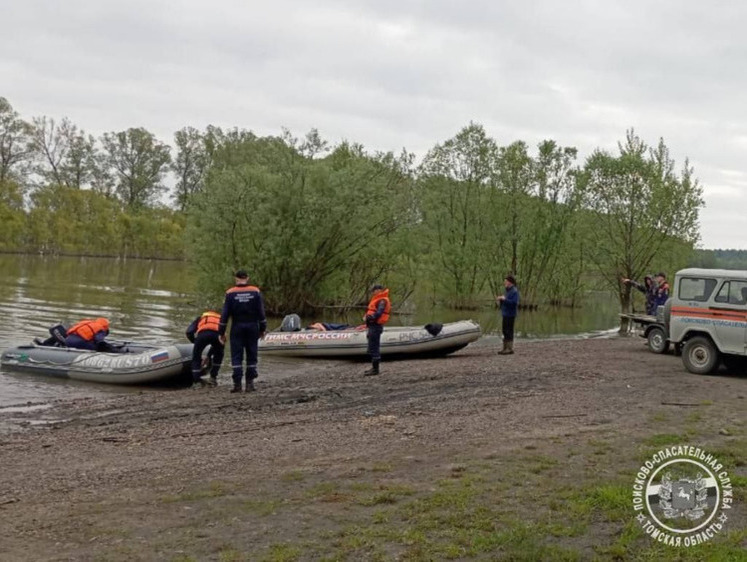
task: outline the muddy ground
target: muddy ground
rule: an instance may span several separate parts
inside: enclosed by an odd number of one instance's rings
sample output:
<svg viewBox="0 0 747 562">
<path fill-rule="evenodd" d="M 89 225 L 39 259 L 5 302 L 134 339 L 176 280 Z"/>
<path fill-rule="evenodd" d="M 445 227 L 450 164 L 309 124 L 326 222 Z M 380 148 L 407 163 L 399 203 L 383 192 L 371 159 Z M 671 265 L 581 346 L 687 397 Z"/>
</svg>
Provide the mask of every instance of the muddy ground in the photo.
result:
<svg viewBox="0 0 747 562">
<path fill-rule="evenodd" d="M 640 338 L 517 342 L 514 356 L 499 356 L 496 346 L 480 342 L 448 358 L 384 363 L 381 377 L 361 377 L 365 364 L 321 361 L 279 380 L 264 372 L 255 394 L 230 394 L 228 376 L 223 373 L 219 388 L 194 391 L 189 389 L 53 402 L 50 409 L 0 413 L 0 560 L 276 560 L 605 559 L 739 559 L 747 545 L 747 428 L 747 376 L 724 372 L 706 377 L 686 373 L 678 356 L 650 354 Z M 707 544 L 682 550 L 657 544 L 637 526 L 631 498 L 635 472 L 652 453 L 669 444 L 691 444 L 718 454 L 735 484 L 735 501 L 722 531 Z"/>
</svg>

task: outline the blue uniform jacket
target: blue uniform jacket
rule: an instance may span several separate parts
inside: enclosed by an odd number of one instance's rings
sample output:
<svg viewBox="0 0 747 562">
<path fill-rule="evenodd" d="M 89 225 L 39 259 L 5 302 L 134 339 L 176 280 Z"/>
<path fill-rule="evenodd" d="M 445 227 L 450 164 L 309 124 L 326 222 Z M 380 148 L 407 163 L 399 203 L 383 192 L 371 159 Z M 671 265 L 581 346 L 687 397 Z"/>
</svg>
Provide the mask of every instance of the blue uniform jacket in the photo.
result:
<svg viewBox="0 0 747 562">
<path fill-rule="evenodd" d="M 519 292 L 516 286 L 512 286 L 505 291 L 505 300 L 502 301 L 501 306 L 502 315 L 505 317 L 516 317 L 518 312 L 519 296 Z"/>
<path fill-rule="evenodd" d="M 259 322 L 259 328 L 262 332 L 266 331 L 267 323 L 262 295 L 257 287 L 249 285 L 237 285 L 226 292 L 225 299 L 220 321 L 219 334 L 224 336 L 225 334 L 229 317 L 234 324 L 255 322 Z"/>
</svg>

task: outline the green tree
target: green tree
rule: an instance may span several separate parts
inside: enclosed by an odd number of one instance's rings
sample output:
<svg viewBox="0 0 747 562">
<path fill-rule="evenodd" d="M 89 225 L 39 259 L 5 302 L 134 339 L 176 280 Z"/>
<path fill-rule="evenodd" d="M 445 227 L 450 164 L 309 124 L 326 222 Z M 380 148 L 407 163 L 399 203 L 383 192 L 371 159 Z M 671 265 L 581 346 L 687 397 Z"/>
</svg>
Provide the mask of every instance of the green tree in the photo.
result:
<svg viewBox="0 0 747 562">
<path fill-rule="evenodd" d="M 351 300 L 351 292 L 358 291 L 357 299 L 361 297 L 367 281 L 385 274 L 399 262 L 395 259 L 404 243 L 396 234 L 414 219 L 405 200 L 410 196 L 409 159 L 388 154 L 368 155 L 360 146 L 343 143 L 322 159 L 308 158 L 278 137 L 259 138 L 249 133 L 236 131 L 227 134 L 216 154 L 203 192 L 196 194 L 189 209 L 190 253 L 199 273 L 199 285 L 214 296 L 223 290 L 232 270 L 240 266 L 250 266 L 253 280 L 267 292 L 268 309 L 276 313 L 308 311 L 318 305 Z"/>
<path fill-rule="evenodd" d="M 621 278 L 640 278 L 654 265 L 665 259 L 669 262 L 668 255 L 683 244 L 688 248 L 677 259 L 687 261 L 687 254 L 698 240 L 698 214 L 703 204 L 701 187 L 693 174 L 693 170 L 687 161 L 679 175 L 675 171 L 675 165 L 663 140 L 654 148 L 650 148 L 630 129 L 624 143 L 620 143 L 618 156 L 599 150 L 595 151 L 586 161 L 584 179 L 587 188 L 589 207 L 596 213 L 597 221 L 595 250 L 592 259 L 610 286 L 617 288 L 622 311 L 629 311 L 632 303 L 630 286 L 621 283 Z M 621 331 L 627 331 L 627 323 L 624 319 L 621 323 Z"/>
<path fill-rule="evenodd" d="M 204 134 L 192 127 L 185 127 L 175 133 L 175 142 L 177 149 L 177 154 L 172 164 L 172 170 L 177 178 L 174 197 L 180 210 L 185 210 L 192 195 L 202 190 L 204 186 L 204 178 L 211 161 L 216 129 L 211 133 Z"/>
<path fill-rule="evenodd" d="M 96 174 L 97 161 L 95 151 L 95 142 L 92 136 L 86 134 L 65 118 L 58 124 L 55 120 L 45 116 L 33 119 L 32 130 L 32 146 L 38 157 L 39 163 L 36 168 L 36 172 L 44 183 L 68 186 L 78 189 L 85 187 L 92 181 Z"/>
<path fill-rule="evenodd" d="M 170 162 L 170 147 L 157 140 L 153 134 L 142 128 L 130 128 L 125 131 L 104 134 L 101 140 L 106 154 L 106 162 L 114 177 L 116 192 L 127 207 L 133 208 L 144 207 L 154 203 L 158 195 L 167 189 L 161 182 Z"/>
<path fill-rule="evenodd" d="M 422 229 L 430 242 L 428 252 L 433 259 L 426 261 L 426 272 L 446 293 L 451 304 L 458 307 L 471 306 L 487 281 L 485 256 L 487 249 L 493 241 L 486 237 L 491 228 L 491 214 L 496 204 L 494 183 L 497 174 L 498 148 L 481 125 L 471 123 L 454 137 L 436 146 L 427 153 L 419 171 L 418 191 L 423 221 Z"/>
<path fill-rule="evenodd" d="M 567 275 L 576 275 L 573 263 L 579 254 L 566 251 L 570 245 L 569 233 L 573 228 L 583 193 L 576 180 L 578 171 L 575 162 L 577 152 L 575 148 L 559 146 L 555 141 L 545 140 L 539 144 L 537 156 L 531 156 L 525 142 L 516 142 L 501 149 L 496 183 L 500 191 L 500 204 L 494 206 L 495 212 L 492 222 L 495 242 L 492 246 L 494 253 L 489 261 L 498 267 L 491 275 L 493 292 L 499 291 L 504 274 L 511 272 L 521 281 L 522 298 L 525 303 L 535 303 L 543 296 L 555 302 L 564 300 L 563 290 L 567 287 Z"/>
<path fill-rule="evenodd" d="M 0 180 L 0 250 L 17 250 L 21 247 L 25 229 L 26 217 L 23 206 L 23 191 L 17 183 L 9 179 L 4 180 Z"/>
<path fill-rule="evenodd" d="M 33 151 L 29 138 L 30 132 L 30 125 L 21 119 L 19 115 L 4 97 L 0 97 L 0 183 L 10 179 L 21 180 L 18 169 L 20 165 L 26 162 L 31 158 Z"/>
</svg>

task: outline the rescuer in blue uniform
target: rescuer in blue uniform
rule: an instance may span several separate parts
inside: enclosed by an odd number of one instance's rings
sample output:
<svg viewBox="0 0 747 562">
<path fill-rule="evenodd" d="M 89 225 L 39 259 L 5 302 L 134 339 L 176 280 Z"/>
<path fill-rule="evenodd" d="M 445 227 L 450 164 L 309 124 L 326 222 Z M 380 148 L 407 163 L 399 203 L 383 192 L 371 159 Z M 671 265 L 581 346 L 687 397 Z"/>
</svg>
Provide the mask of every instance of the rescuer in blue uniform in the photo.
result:
<svg viewBox="0 0 747 562">
<path fill-rule="evenodd" d="M 502 317 L 503 347 L 498 353 L 502 355 L 506 355 L 513 354 L 514 330 L 515 321 L 518 313 L 518 307 L 520 299 L 518 288 L 516 286 L 516 281 L 513 275 L 507 275 L 504 280 L 505 294 L 497 297 L 496 301 L 500 305 Z"/>
<path fill-rule="evenodd" d="M 258 375 L 257 369 L 258 357 L 258 340 L 264 337 L 267 325 L 262 295 L 258 287 L 249 284 L 247 271 L 240 270 L 235 273 L 235 286 L 226 291 L 224 304 L 219 325 L 220 342 L 225 343 L 225 334 L 229 318 L 231 322 L 230 340 L 234 387 L 231 392 L 241 392 L 242 388 L 244 352 L 246 354 L 246 393 L 256 390 L 253 381 Z"/>
<path fill-rule="evenodd" d="M 194 386 L 198 388 L 207 384 L 211 386 L 217 386 L 217 378 L 222 362 L 224 354 L 224 346 L 220 339 L 219 329 L 221 315 L 209 309 L 194 320 L 187 329 L 186 336 L 194 345 L 192 359 L 192 373 Z M 202 353 L 209 346 L 210 348 L 208 355 L 211 363 L 209 383 L 205 383 L 202 378 Z"/>
</svg>

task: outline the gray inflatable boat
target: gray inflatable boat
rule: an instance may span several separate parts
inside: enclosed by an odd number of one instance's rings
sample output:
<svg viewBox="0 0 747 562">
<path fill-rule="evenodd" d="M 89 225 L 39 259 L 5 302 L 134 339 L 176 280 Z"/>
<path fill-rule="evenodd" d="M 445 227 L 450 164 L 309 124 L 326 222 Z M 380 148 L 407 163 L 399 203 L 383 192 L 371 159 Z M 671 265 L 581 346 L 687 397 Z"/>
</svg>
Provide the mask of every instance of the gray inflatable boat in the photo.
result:
<svg viewBox="0 0 747 562">
<path fill-rule="evenodd" d="M 187 378 L 191 377 L 191 368 L 192 344 L 157 345 L 133 342 L 122 342 L 107 340 L 117 352 L 101 352 L 62 347 L 40 345 L 36 343 L 14 347 L 4 351 L 0 357 L 0 364 L 5 370 L 21 371 L 77 380 L 113 384 L 145 384 L 183 376 Z"/>
</svg>

